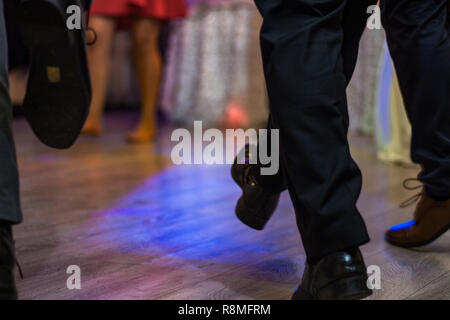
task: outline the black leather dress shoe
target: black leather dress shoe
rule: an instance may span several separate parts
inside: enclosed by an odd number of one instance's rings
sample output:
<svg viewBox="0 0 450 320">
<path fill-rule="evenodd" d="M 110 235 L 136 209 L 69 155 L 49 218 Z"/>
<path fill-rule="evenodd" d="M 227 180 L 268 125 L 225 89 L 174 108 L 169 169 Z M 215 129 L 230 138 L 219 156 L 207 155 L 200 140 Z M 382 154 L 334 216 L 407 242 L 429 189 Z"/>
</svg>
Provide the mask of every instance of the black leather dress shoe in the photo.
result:
<svg viewBox="0 0 450 320">
<path fill-rule="evenodd" d="M 306 265 L 302 281 L 291 299 L 295 300 L 355 300 L 364 298 L 372 294 L 372 290 L 368 288 L 367 283 L 368 277 L 366 267 L 361 253 L 358 249 L 354 255 L 344 252 L 338 252 L 327 256 L 316 263 Z"/>
<path fill-rule="evenodd" d="M 255 180 L 251 171 L 252 165 L 249 160 L 252 156 L 249 151 L 249 146 L 246 145 L 245 149 L 237 156 L 231 169 L 231 174 L 234 180 L 241 188 L 243 193 L 237 203 L 235 211 L 237 216 L 243 223 L 252 228 L 258 230 L 263 230 L 265 226 L 273 214 L 278 204 L 280 193 L 272 193 L 267 191 L 261 186 Z M 245 157 L 244 164 L 238 164 L 238 157 Z"/>
<path fill-rule="evenodd" d="M 0 300 L 17 300 L 17 292 L 15 284 L 14 275 L 15 258 L 14 251 L 11 228 L 0 225 Z"/>
<path fill-rule="evenodd" d="M 69 147 L 77 140 L 88 114 L 91 98 L 91 88 L 86 51 L 85 31 L 82 25 L 73 25 L 74 29 L 68 29 L 70 15 L 66 12 L 69 7 L 73 8 L 72 14 L 79 13 L 80 21 L 90 1 L 82 0 L 21 0 L 19 10 L 20 28 L 24 43 L 30 50 L 31 60 L 29 78 L 23 105 L 26 117 L 37 137 L 45 144 L 51 147 L 61 149 Z"/>
</svg>

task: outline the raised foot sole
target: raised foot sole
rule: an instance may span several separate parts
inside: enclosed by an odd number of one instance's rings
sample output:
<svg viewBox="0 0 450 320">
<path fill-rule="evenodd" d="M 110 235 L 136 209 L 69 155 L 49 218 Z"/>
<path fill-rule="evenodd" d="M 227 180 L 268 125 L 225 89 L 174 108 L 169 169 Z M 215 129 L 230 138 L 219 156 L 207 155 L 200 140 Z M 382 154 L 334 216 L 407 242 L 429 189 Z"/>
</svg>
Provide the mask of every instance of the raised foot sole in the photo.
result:
<svg viewBox="0 0 450 320">
<path fill-rule="evenodd" d="M 88 114 L 91 97 L 90 81 L 85 48 L 84 34 L 83 30 L 68 30 L 66 23 L 65 5 L 78 4 L 78 0 L 65 0 L 64 5 L 58 0 L 29 0 L 21 2 L 20 9 L 20 28 L 25 44 L 30 48 L 31 60 L 27 91 L 23 104 L 26 117 L 37 137 L 46 145 L 54 148 L 65 149 L 73 145 L 80 133 Z"/>
</svg>

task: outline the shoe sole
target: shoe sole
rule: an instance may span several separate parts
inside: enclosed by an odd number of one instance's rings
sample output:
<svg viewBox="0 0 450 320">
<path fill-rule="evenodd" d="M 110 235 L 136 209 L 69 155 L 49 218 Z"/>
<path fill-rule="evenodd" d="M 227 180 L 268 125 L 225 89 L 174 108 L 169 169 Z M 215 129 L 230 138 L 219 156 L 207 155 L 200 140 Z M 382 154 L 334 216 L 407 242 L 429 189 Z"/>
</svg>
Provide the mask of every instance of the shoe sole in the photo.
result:
<svg viewBox="0 0 450 320">
<path fill-rule="evenodd" d="M 247 207 L 244 200 L 243 191 L 243 187 L 239 179 L 239 175 L 236 170 L 236 166 L 234 164 L 231 169 L 231 175 L 236 184 L 240 187 L 242 191 L 242 195 L 238 200 L 235 209 L 235 213 L 237 217 L 242 223 L 251 228 L 260 231 L 264 230 L 266 223 L 267 225 L 268 220 L 264 220 L 257 218 L 255 213 Z"/>
<path fill-rule="evenodd" d="M 31 51 L 31 61 L 27 92 L 23 104 L 26 117 L 37 137 L 45 144 L 53 148 L 64 149 L 73 145 L 80 133 L 88 114 L 91 97 L 91 90 L 83 30 L 68 30 L 66 23 L 68 16 L 65 12 L 61 12 L 61 5 L 57 5 L 59 0 L 29 0 L 21 2 L 20 9 L 20 28 L 25 44 Z M 80 5 L 77 0 L 66 0 L 65 5 Z"/>
<path fill-rule="evenodd" d="M 431 238 L 424 241 L 418 242 L 410 242 L 406 243 L 395 241 L 396 240 L 385 235 L 385 240 L 392 245 L 399 247 L 406 248 L 411 248 L 424 246 L 429 244 L 433 242 L 438 239 L 438 238 L 449 230 L 450 230 L 450 224 L 449 224 Z"/>
<path fill-rule="evenodd" d="M 321 289 L 318 295 L 314 296 L 306 292 L 301 288 L 296 291 L 292 297 L 292 300 L 360 300 L 365 298 L 373 294 L 372 290 L 367 287 L 367 276 L 355 276 L 347 278 L 338 280 L 332 283 Z"/>
</svg>

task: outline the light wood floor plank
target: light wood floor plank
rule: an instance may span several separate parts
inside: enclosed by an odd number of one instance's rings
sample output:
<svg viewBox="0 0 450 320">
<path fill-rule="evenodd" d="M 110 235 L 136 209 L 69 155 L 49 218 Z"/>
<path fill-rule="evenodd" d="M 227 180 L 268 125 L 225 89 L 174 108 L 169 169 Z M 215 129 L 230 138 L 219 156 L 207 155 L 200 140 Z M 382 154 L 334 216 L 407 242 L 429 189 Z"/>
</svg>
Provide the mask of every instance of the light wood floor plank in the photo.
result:
<svg viewBox="0 0 450 320">
<path fill-rule="evenodd" d="M 251 230 L 240 223 L 234 215 L 234 205 L 241 192 L 229 176 L 229 166 L 173 166 L 170 161 L 170 127 L 162 127 L 158 141 L 154 145 L 128 146 L 123 137 L 133 123 L 133 117 L 120 113 L 107 116 L 105 135 L 98 139 L 82 137 L 73 148 L 63 151 L 47 148 L 38 142 L 22 118 L 14 122 L 21 180 L 21 190 L 25 221 L 15 229 L 17 254 L 25 273 L 25 280 L 17 280 L 21 297 L 25 299 L 288 299 L 300 280 L 306 258 L 301 244 L 289 195 L 285 192 L 273 218 L 262 232 Z M 366 222 L 372 241 L 362 248 L 368 265 L 375 264 L 381 267 L 382 288 L 368 299 L 449 299 L 450 283 L 450 234 L 446 234 L 436 242 L 422 249 L 408 250 L 393 247 L 384 242 L 383 233 L 388 226 L 411 219 L 413 207 L 399 210 L 399 204 L 413 194 L 401 187 L 402 180 L 417 175 L 418 169 L 389 166 L 379 162 L 368 138 L 352 137 L 352 152 L 364 173 L 363 190 L 358 206 Z M 82 269 L 82 290 L 67 290 L 67 267 L 74 264 Z"/>
</svg>

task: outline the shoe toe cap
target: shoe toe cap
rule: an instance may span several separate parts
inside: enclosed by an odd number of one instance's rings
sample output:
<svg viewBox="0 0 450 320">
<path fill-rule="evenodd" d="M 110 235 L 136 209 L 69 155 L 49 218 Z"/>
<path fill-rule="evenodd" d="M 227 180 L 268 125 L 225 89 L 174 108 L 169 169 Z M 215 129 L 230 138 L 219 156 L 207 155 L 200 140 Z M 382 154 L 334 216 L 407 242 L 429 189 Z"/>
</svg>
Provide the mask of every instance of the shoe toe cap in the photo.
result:
<svg viewBox="0 0 450 320">
<path fill-rule="evenodd" d="M 408 237 L 409 233 L 415 222 L 414 220 L 392 226 L 386 231 L 385 236 L 388 241 L 408 241 Z"/>
</svg>

